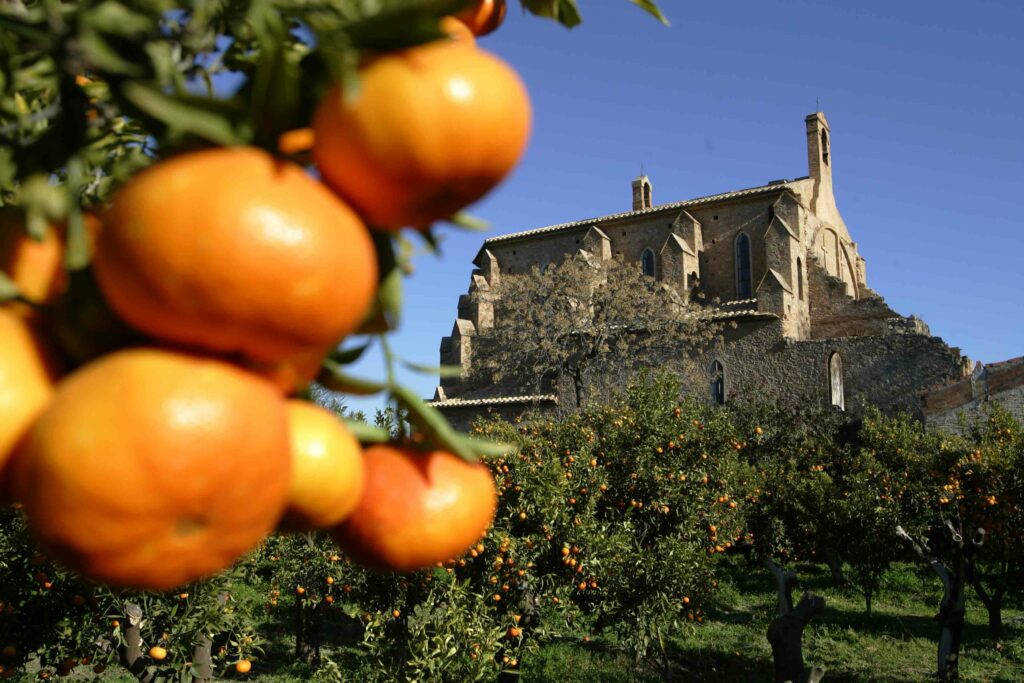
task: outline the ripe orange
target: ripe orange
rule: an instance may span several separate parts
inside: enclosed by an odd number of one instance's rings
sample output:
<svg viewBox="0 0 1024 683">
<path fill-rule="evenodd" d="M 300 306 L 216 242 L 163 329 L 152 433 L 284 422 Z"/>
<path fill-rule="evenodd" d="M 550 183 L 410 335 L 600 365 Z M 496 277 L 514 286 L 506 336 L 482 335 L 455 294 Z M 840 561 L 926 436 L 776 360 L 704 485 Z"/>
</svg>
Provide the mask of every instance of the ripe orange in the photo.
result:
<svg viewBox="0 0 1024 683">
<path fill-rule="evenodd" d="M 279 527 L 287 531 L 304 531 L 327 528 L 340 523 L 356 507 L 363 489 L 365 477 L 361 446 L 339 418 L 331 412 L 305 401 L 291 400 L 287 402 L 292 458 L 292 470 L 287 509 Z"/>
<path fill-rule="evenodd" d="M 422 452 L 392 444 L 370 446 L 364 453 L 366 484 L 358 506 L 342 524 L 331 530 L 332 537 L 355 561 L 373 568 L 395 571 L 411 571 L 459 556 L 482 536 L 493 519 L 497 501 L 493 476 L 484 464 L 470 464 L 445 451 Z"/>
<path fill-rule="evenodd" d="M 285 507 L 290 466 L 285 402 L 269 382 L 221 361 L 150 349 L 117 351 L 80 369 L 59 384 L 52 401 L 38 419 L 18 457 L 20 491 L 32 531 L 47 552 L 90 579 L 142 589 L 168 589 L 222 570 L 272 529 Z"/>
<path fill-rule="evenodd" d="M 243 659 L 236 662 L 235 667 L 236 672 L 242 674 L 248 673 L 251 669 L 252 664 L 248 659 Z"/>
<path fill-rule="evenodd" d="M 507 8 L 505 0 L 478 0 L 474 4 L 456 14 L 456 18 L 465 23 L 476 36 L 481 36 L 489 34 L 498 28 L 504 20 Z"/>
<path fill-rule="evenodd" d="M 49 226 L 41 240 L 35 240 L 26 233 L 21 217 L 12 212 L 0 212 L 0 269 L 12 279 L 23 297 L 36 304 L 52 303 L 67 288 L 67 276 L 62 263 L 66 238 L 66 229 L 63 225 Z M 93 214 L 85 214 L 84 218 L 89 238 L 94 239 L 99 230 L 99 220 Z"/>
<path fill-rule="evenodd" d="M 219 148 L 180 155 L 141 172 L 120 190 L 105 218 L 95 254 L 96 274 L 103 293 L 114 310 L 131 326 L 160 339 L 242 357 L 287 385 L 305 383 L 315 374 L 322 356 L 361 323 L 373 299 L 377 282 L 377 260 L 372 241 L 360 219 L 341 201 L 294 163 L 280 161 L 255 148 Z"/>
<path fill-rule="evenodd" d="M 167 653 L 166 649 L 160 646 L 152 646 L 149 651 L 149 656 L 153 659 L 159 661 L 163 660 L 167 657 Z"/>
<path fill-rule="evenodd" d="M 446 218 L 484 195 L 506 176 L 523 154 L 529 133 L 531 116 L 528 94 L 517 74 L 506 63 L 463 40 L 440 40 L 415 48 L 386 54 L 367 63 L 361 71 L 359 93 L 347 100 L 335 86 L 321 103 L 314 118 L 315 144 L 312 154 L 325 182 L 350 203 L 374 227 L 393 230 L 406 226 L 424 228 L 436 220 Z"/>
<path fill-rule="evenodd" d="M 52 398 L 57 374 L 56 367 L 52 354 L 32 323 L 8 308 L 0 308 L 0 417 L 0 479 L 6 481 L 6 464 L 17 446 L 28 432 L 35 420 Z M 8 488 L 6 482 L 0 481 L 0 491 Z"/>
</svg>

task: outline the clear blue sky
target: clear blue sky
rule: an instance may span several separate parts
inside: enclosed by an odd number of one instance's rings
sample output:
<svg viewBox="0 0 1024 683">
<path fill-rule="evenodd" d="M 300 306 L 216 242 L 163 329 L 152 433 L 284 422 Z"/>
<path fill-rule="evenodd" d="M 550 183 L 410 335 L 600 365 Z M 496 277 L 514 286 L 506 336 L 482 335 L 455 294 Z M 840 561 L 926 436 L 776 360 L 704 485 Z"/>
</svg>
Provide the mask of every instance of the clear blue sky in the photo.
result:
<svg viewBox="0 0 1024 683">
<path fill-rule="evenodd" d="M 470 212 L 491 222 L 493 235 L 630 209 L 630 182 L 643 164 L 658 204 L 807 175 L 803 117 L 819 102 L 831 125 L 835 191 L 839 207 L 867 265 L 868 282 L 898 313 L 920 315 L 936 334 L 974 359 L 989 363 L 1024 354 L 1024 294 L 1021 284 L 1024 243 L 1024 42 L 1024 4 L 1018 0 L 930 1 L 721 0 L 717 2 L 661 0 L 672 26 L 666 28 L 624 0 L 579 0 L 585 23 L 572 31 L 521 13 L 515 0 L 504 27 L 479 43 L 517 68 L 532 95 L 536 123 L 528 151 L 514 175 Z M 459 295 L 467 291 L 474 255 L 485 237 L 444 227 L 443 257 L 418 256 L 416 274 L 407 282 L 406 315 L 393 342 L 403 358 L 437 365 L 439 340 L 452 329 Z M 432 395 L 436 377 L 405 373 L 401 378 L 425 397 Z M 380 376 L 380 357 L 369 356 L 357 366 L 361 374 Z M 375 402 L 351 401 L 352 408 L 371 409 Z"/>
</svg>

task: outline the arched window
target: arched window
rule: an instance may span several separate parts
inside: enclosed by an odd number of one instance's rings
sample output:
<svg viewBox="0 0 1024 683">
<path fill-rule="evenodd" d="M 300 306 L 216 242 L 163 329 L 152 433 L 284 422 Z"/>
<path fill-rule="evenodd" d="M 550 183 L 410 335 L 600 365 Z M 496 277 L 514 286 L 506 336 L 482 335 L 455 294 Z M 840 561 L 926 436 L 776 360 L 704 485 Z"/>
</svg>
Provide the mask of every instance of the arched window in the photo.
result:
<svg viewBox="0 0 1024 683">
<path fill-rule="evenodd" d="M 650 208 L 652 205 L 652 188 L 650 182 L 645 182 L 643 185 L 643 204 L 644 208 Z"/>
<path fill-rule="evenodd" d="M 837 407 L 841 410 L 845 410 L 842 363 L 841 358 L 838 352 L 833 352 L 830 356 L 828 362 L 829 385 L 831 405 Z"/>
<path fill-rule="evenodd" d="M 799 300 L 804 300 L 804 295 L 803 272 L 801 257 L 797 257 L 797 274 L 798 296 Z"/>
<path fill-rule="evenodd" d="M 656 262 L 655 255 L 652 249 L 648 248 L 643 251 L 641 259 L 642 265 L 642 270 L 643 274 L 652 277 L 656 277 Z"/>
<path fill-rule="evenodd" d="M 752 297 L 752 272 L 750 239 L 746 233 L 740 233 L 737 237 L 734 244 L 734 253 L 736 277 L 736 293 L 738 299 L 748 299 Z"/>
<path fill-rule="evenodd" d="M 821 138 L 822 158 L 825 165 L 829 165 L 829 157 L 828 136 L 826 130 L 822 129 L 821 134 Z"/>
<path fill-rule="evenodd" d="M 710 382 L 710 388 L 712 399 L 718 404 L 725 404 L 725 398 L 724 365 L 719 361 L 715 359 L 709 368 Z"/>
</svg>

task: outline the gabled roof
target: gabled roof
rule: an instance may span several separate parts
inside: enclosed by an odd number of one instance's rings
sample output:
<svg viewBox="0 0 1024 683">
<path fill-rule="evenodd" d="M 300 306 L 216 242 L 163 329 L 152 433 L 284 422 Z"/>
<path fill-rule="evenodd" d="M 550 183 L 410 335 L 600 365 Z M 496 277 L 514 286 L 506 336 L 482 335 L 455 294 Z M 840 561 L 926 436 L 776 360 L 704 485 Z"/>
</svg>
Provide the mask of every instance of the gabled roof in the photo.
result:
<svg viewBox="0 0 1024 683">
<path fill-rule="evenodd" d="M 696 198 L 679 202 L 658 205 L 650 208 L 613 214 L 522 231 L 488 238 L 484 242 L 484 248 L 488 245 L 576 228 L 594 225 L 619 219 L 627 218 L 706 205 L 738 198 L 785 191 L 793 191 L 790 185 L 793 181 L 787 181 Z"/>
</svg>

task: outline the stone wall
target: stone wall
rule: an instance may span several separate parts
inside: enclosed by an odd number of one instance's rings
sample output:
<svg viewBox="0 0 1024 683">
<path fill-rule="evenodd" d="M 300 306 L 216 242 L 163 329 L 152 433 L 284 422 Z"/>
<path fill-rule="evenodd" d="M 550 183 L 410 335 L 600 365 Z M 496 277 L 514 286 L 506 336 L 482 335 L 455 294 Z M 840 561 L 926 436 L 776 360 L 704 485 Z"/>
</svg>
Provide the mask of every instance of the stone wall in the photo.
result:
<svg viewBox="0 0 1024 683">
<path fill-rule="evenodd" d="M 987 411 L 993 404 L 999 404 L 1024 423 L 1024 357 L 1012 360 L 983 366 L 979 365 L 971 376 L 957 381 L 946 383 L 921 394 L 921 403 L 925 421 L 929 427 L 958 433 L 964 428 L 986 417 Z"/>
</svg>

